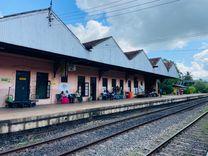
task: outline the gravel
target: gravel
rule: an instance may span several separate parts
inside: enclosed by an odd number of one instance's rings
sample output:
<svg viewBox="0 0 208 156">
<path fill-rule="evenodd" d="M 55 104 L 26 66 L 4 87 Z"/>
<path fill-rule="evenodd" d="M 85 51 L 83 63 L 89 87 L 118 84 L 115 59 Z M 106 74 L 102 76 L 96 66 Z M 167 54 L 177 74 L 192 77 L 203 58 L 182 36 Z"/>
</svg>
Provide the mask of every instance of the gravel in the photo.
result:
<svg viewBox="0 0 208 156">
<path fill-rule="evenodd" d="M 146 125 L 114 138 L 102 143 L 89 148 L 80 152 L 76 153 L 76 155 L 85 156 L 101 156 L 99 155 L 106 156 L 122 156 L 127 155 L 131 156 L 144 155 L 148 153 L 148 152 L 166 139 L 178 130 L 188 123 L 194 119 L 200 114 L 204 111 L 203 110 L 208 108 L 208 104 L 206 104 L 206 105 L 195 108 L 192 110 L 181 113 L 176 114 L 157 121 L 153 123 Z"/>
<path fill-rule="evenodd" d="M 167 114 L 170 113 L 177 111 L 179 109 L 184 108 L 184 106 L 180 105 L 179 107 L 166 111 L 156 113 L 148 115 L 149 116 L 143 116 L 136 119 L 129 120 L 121 123 L 108 126 L 102 128 L 94 131 L 88 131 L 88 132 L 77 135 L 74 136 L 69 138 L 63 139 L 60 140 L 62 141 L 57 141 L 46 145 L 38 146 L 38 148 L 32 148 L 28 150 L 24 153 L 23 152 L 19 153 L 16 154 L 19 155 L 51 155 L 49 156 L 57 155 L 65 151 L 76 148 L 76 147 L 90 142 L 95 140 L 96 139 L 102 138 L 109 135 L 127 128 L 129 128 L 129 126 L 137 125 L 146 122 L 144 121 L 148 121 L 155 117 L 158 118 Z M 187 107 L 196 104 L 196 102 L 187 102 L 185 106 Z"/>
<path fill-rule="evenodd" d="M 145 153 L 163 138 L 165 137 L 167 132 L 172 132 L 175 128 L 186 120 L 188 121 L 187 116 L 193 116 L 200 112 L 201 107 L 196 109 L 191 113 L 191 111 L 185 112 L 171 116 L 158 121 L 152 123 L 135 130 L 131 131 L 130 132 L 95 146 L 76 154 L 77 155 L 134 155 L 135 152 L 136 155 Z M 108 127 L 95 131 L 97 132 L 92 132 L 84 134 L 78 136 L 65 139 L 60 142 L 56 142 L 53 144 L 49 144 L 46 146 L 38 147 L 38 149 L 34 148 L 35 149 L 31 149 L 29 154 L 27 150 L 26 154 L 22 152 L 21 155 L 46 155 L 50 152 L 50 155 L 56 155 L 62 151 L 66 151 L 66 149 L 72 149 L 78 145 L 81 145 L 87 142 L 89 142 L 96 138 L 101 138 L 116 130 L 117 126 L 115 124 L 113 128 Z M 21 135 L 13 135 L 14 138 L 13 143 L 13 147 L 16 140 L 17 141 L 22 140 L 21 137 L 28 139 L 28 136 L 33 136 L 34 139 L 35 137 L 32 135 L 36 134 L 36 137 L 39 135 L 39 137 L 44 135 L 44 139 L 47 138 L 54 138 L 55 136 L 59 136 L 71 132 L 79 130 L 84 129 L 89 126 L 89 127 L 98 124 L 108 121 L 116 120 L 119 116 L 121 117 L 125 117 L 133 113 L 125 113 L 127 114 L 122 114 L 109 117 L 111 116 L 106 117 L 101 120 L 97 120 L 90 122 L 86 123 L 82 123 L 78 125 L 75 123 L 74 127 L 70 125 L 59 125 L 62 127 L 56 126 L 52 126 L 55 128 L 50 127 L 48 132 L 46 128 L 41 134 L 38 130 L 37 134 L 32 130 L 30 135 L 24 135 L 26 132 Z M 119 130 L 126 127 L 130 127 L 128 126 L 136 123 L 129 121 L 127 122 L 121 124 Z M 137 122 L 139 123 L 146 119 L 144 117 L 140 117 L 140 118 Z M 11 146 L 12 140 L 6 142 Z M 10 136 L 5 136 L 4 140 Z M 25 142 L 20 141 L 21 144 Z M 87 139 L 82 139 L 86 137 Z M 176 116 L 176 119 L 173 117 Z M 160 138 L 160 140 L 156 139 Z M 83 140 L 83 142 L 79 141 Z M 154 142 L 154 144 L 150 144 Z"/>
<path fill-rule="evenodd" d="M 39 142 L 45 140 L 52 139 L 52 138 L 61 136 L 78 131 L 93 127 L 93 126 L 97 126 L 104 123 L 109 122 L 110 122 L 123 118 L 137 114 L 143 114 L 148 112 L 157 110 L 162 108 L 154 107 L 156 108 L 143 109 L 122 113 L 111 115 L 96 118 L 91 121 L 87 120 L 78 121 L 67 123 L 37 129 L 20 132 L 8 134 L 0 135 L 0 151 L 4 151 L 10 149 L 27 145 L 33 143 Z M 163 108 L 164 108 L 170 105 L 164 105 Z"/>
<path fill-rule="evenodd" d="M 191 155 L 197 155 L 195 156 L 202 155 L 206 155 L 206 154 L 208 150 L 208 115 L 205 116 L 194 124 L 194 125 L 190 127 L 172 140 L 168 145 L 163 148 L 162 149 L 157 155 L 162 155 L 166 154 L 167 155 Z"/>
</svg>

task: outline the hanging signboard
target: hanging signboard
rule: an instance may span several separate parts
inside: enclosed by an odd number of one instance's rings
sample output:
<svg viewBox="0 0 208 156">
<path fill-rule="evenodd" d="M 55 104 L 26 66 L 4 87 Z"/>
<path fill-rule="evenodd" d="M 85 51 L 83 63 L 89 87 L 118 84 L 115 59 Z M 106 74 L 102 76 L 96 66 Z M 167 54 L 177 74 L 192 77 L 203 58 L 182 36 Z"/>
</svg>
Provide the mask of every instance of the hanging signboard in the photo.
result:
<svg viewBox="0 0 208 156">
<path fill-rule="evenodd" d="M 8 78 L 1 77 L 0 80 L 0 82 L 9 83 L 12 81 L 10 80 L 12 79 Z"/>
<path fill-rule="evenodd" d="M 85 85 L 85 96 L 89 96 L 89 82 L 86 82 Z"/>
</svg>

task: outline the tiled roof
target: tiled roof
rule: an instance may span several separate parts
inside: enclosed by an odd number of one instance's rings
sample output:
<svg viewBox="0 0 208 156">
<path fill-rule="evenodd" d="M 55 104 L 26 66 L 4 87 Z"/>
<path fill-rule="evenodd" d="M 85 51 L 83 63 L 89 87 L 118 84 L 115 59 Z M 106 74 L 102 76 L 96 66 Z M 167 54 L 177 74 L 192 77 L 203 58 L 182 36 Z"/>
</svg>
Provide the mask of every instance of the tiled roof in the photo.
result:
<svg viewBox="0 0 208 156">
<path fill-rule="evenodd" d="M 133 51 L 123 53 L 127 56 L 127 57 L 130 61 L 131 60 L 137 56 L 137 55 L 143 51 L 144 50 L 137 50 Z"/>
<path fill-rule="evenodd" d="M 164 61 L 164 63 L 166 67 L 168 70 L 172 67 L 173 63 L 174 62 L 168 61 Z"/>
<path fill-rule="evenodd" d="M 87 50 L 89 50 L 93 48 L 95 46 L 105 41 L 110 38 L 113 38 L 111 36 L 109 37 L 103 38 L 91 41 L 84 43 L 83 44 Z"/>
<path fill-rule="evenodd" d="M 160 57 L 158 58 L 153 58 L 149 59 L 152 65 L 152 66 L 156 66 L 159 61 L 161 58 Z"/>
</svg>

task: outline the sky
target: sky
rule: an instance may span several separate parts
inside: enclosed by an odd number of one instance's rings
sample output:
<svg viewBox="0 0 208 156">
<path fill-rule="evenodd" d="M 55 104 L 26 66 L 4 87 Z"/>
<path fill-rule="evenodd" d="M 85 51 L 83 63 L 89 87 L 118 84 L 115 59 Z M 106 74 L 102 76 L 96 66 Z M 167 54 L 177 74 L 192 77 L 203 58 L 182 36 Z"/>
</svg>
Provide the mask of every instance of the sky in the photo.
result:
<svg viewBox="0 0 208 156">
<path fill-rule="evenodd" d="M 109 36 L 113 36 L 120 46 L 125 52 L 138 49 L 144 49 L 147 54 L 150 58 L 156 57 L 160 57 L 174 61 L 181 72 L 185 73 L 189 71 L 195 79 L 200 79 L 208 80 L 208 12 L 208 0 L 53 0 L 53 10 L 74 33 L 83 42 L 85 42 L 96 39 Z M 20 0 L 7 0 L 0 0 L 0 16 L 12 14 L 27 11 L 46 8 L 50 6 L 50 0 Z"/>
</svg>

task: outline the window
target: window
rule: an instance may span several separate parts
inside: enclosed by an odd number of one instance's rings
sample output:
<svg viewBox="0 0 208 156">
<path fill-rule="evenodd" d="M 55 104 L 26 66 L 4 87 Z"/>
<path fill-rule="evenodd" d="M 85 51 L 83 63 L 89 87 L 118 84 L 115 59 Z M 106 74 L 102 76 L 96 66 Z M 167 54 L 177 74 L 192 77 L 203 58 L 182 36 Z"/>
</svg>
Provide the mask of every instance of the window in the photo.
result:
<svg viewBox="0 0 208 156">
<path fill-rule="evenodd" d="M 103 90 L 108 90 L 108 79 L 107 78 L 103 78 L 102 80 L 102 84 Z"/>
<path fill-rule="evenodd" d="M 61 82 L 66 83 L 68 82 L 68 77 L 66 76 L 61 76 Z"/>
<path fill-rule="evenodd" d="M 138 88 L 138 80 L 134 80 L 134 88 Z"/>
<path fill-rule="evenodd" d="M 61 72 L 61 82 L 66 83 L 68 82 L 68 67 L 67 62 L 62 62 L 62 66 L 61 69 L 62 67 Z"/>
<path fill-rule="evenodd" d="M 130 93 L 131 91 L 131 82 L 132 81 L 128 80 L 128 87 Z"/>
<path fill-rule="evenodd" d="M 78 76 L 78 92 L 82 95 L 80 96 L 85 96 L 85 77 L 83 76 Z"/>
<path fill-rule="evenodd" d="M 120 87 L 123 92 L 124 86 L 124 81 L 122 80 L 120 80 Z"/>
<path fill-rule="evenodd" d="M 37 74 L 36 83 L 36 98 L 39 99 L 45 99 L 50 97 L 50 85 L 48 79 L 48 73 L 42 73 L 38 72 Z"/>
<path fill-rule="evenodd" d="M 135 79 L 134 82 L 134 93 L 137 94 L 138 92 L 138 80 Z"/>
<path fill-rule="evenodd" d="M 112 88 L 116 88 L 116 79 L 112 79 Z"/>
</svg>

